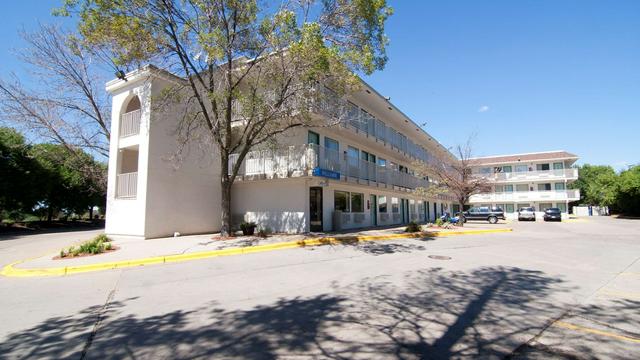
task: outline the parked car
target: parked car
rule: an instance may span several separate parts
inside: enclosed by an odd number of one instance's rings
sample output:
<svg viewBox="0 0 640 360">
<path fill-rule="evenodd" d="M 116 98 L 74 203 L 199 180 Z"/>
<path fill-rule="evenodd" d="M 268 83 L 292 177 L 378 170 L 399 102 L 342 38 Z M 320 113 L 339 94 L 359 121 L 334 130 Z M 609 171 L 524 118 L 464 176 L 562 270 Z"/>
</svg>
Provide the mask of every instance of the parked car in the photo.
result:
<svg viewBox="0 0 640 360">
<path fill-rule="evenodd" d="M 504 212 L 501 208 L 493 207 L 495 208 L 483 207 L 473 207 L 463 212 L 462 215 L 463 222 L 467 222 L 467 220 L 483 220 L 487 221 L 492 224 L 497 223 L 499 219 L 505 220 Z"/>
<path fill-rule="evenodd" d="M 559 208 L 549 208 L 545 210 L 543 217 L 544 221 L 562 221 L 561 218 L 561 212 Z"/>
<path fill-rule="evenodd" d="M 518 220 L 520 221 L 527 220 L 532 221 L 536 221 L 535 207 L 523 207 L 518 209 Z"/>
</svg>

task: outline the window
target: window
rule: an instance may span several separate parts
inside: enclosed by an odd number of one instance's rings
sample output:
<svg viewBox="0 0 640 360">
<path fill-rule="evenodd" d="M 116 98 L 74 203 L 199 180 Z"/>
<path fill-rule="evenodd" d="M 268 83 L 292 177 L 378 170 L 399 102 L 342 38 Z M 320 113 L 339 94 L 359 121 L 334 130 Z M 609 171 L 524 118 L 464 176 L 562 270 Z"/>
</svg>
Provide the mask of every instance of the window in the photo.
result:
<svg viewBox="0 0 640 360">
<path fill-rule="evenodd" d="M 324 143 L 324 145 L 326 149 L 336 151 L 336 152 L 339 151 L 339 145 L 338 141 L 335 140 L 325 136 Z"/>
<path fill-rule="evenodd" d="M 364 196 L 362 193 L 351 193 L 351 212 L 364 212 L 364 206 L 363 202 Z"/>
<path fill-rule="evenodd" d="M 503 166 L 502 168 L 502 172 L 509 173 L 513 172 L 512 171 L 512 166 L 508 165 L 510 166 Z"/>
<path fill-rule="evenodd" d="M 483 167 L 482 169 L 481 167 L 479 173 L 485 175 L 490 174 L 492 173 L 492 169 L 489 167 Z"/>
<path fill-rule="evenodd" d="M 312 131 L 309 131 L 308 134 L 308 144 L 312 144 L 319 145 L 320 143 L 320 136 L 319 134 Z"/>
<path fill-rule="evenodd" d="M 553 169 L 556 170 L 560 170 L 564 168 L 564 166 L 563 162 L 557 162 L 553 163 Z"/>
<path fill-rule="evenodd" d="M 537 164 L 536 166 L 536 170 L 539 171 L 546 171 L 550 170 L 550 167 L 548 163 L 544 164 Z"/>
<path fill-rule="evenodd" d="M 387 213 L 387 201 L 386 196 L 379 196 L 378 201 L 378 209 L 380 213 Z"/>
<path fill-rule="evenodd" d="M 555 183 L 554 186 L 555 190 L 558 191 L 565 190 L 565 184 L 563 183 Z"/>
<path fill-rule="evenodd" d="M 356 148 L 351 146 L 348 146 L 348 149 L 347 154 L 349 158 L 355 159 L 356 162 L 359 157 L 359 149 Z"/>
<path fill-rule="evenodd" d="M 504 185 L 504 192 L 513 192 L 513 185 Z"/>
<path fill-rule="evenodd" d="M 528 185 L 526 184 L 517 184 L 516 187 L 516 192 L 524 192 L 528 191 Z"/>
<path fill-rule="evenodd" d="M 556 206 L 561 212 L 566 213 L 567 211 L 566 204 L 564 203 L 557 203 Z"/>
<path fill-rule="evenodd" d="M 337 211 L 349 212 L 350 211 L 349 206 L 349 194 L 348 192 L 340 191 L 336 191 L 338 190 L 334 191 L 334 210 Z"/>
<path fill-rule="evenodd" d="M 530 207 L 530 204 L 528 203 L 518 203 L 517 206 L 518 209 Z"/>
<path fill-rule="evenodd" d="M 540 211 L 544 211 L 549 208 L 551 208 L 554 206 L 550 203 L 540 203 L 539 205 L 539 209 Z"/>
<path fill-rule="evenodd" d="M 549 183 L 544 183 L 542 184 L 538 184 L 538 191 L 550 191 L 551 189 L 551 184 Z"/>
<path fill-rule="evenodd" d="M 382 158 L 378 158 L 378 165 L 382 167 L 385 167 L 386 165 L 386 159 Z"/>
<path fill-rule="evenodd" d="M 391 199 L 392 209 L 392 213 L 399 213 L 399 205 L 398 198 L 392 197 Z"/>
<path fill-rule="evenodd" d="M 496 185 L 495 188 L 495 193 L 502 193 L 504 190 L 504 186 L 502 185 Z"/>
<path fill-rule="evenodd" d="M 506 212 L 509 213 L 514 213 L 514 204 L 506 204 L 505 209 Z"/>
<path fill-rule="evenodd" d="M 527 172 L 528 170 L 527 165 L 516 165 L 515 170 L 515 172 Z"/>
<path fill-rule="evenodd" d="M 505 204 L 496 204 L 495 207 L 496 207 L 503 210 L 505 209 Z"/>
</svg>

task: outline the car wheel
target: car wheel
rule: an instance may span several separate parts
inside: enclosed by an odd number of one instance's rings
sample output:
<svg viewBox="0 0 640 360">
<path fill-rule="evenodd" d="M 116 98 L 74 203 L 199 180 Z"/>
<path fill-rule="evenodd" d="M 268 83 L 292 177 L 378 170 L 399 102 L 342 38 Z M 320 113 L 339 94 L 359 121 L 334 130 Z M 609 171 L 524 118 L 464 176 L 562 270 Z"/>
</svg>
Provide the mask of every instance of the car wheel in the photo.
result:
<svg viewBox="0 0 640 360">
<path fill-rule="evenodd" d="M 495 224 L 499 221 L 498 220 L 496 217 L 492 216 L 488 218 L 489 223 L 491 224 Z"/>
</svg>

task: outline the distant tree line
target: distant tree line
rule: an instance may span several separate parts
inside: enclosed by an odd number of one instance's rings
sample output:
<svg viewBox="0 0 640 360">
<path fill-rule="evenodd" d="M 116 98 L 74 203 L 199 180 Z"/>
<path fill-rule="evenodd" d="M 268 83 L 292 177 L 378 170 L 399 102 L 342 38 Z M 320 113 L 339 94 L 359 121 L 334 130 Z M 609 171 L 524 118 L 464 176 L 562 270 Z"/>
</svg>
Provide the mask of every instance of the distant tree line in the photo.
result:
<svg viewBox="0 0 640 360">
<path fill-rule="evenodd" d="M 630 215 L 640 215 L 640 165 L 633 166 L 628 169 L 618 173 L 610 166 L 594 165 L 585 164 L 579 167 L 579 179 L 571 185 L 574 189 L 580 189 L 581 195 L 580 204 L 602 206 L 607 206 L 614 212 Z"/>
<path fill-rule="evenodd" d="M 55 218 L 65 218 L 74 214 L 92 216 L 94 207 L 104 208 L 106 196 L 106 165 L 95 160 L 92 156 L 80 149 L 70 149 L 64 145 L 47 143 L 28 144 L 20 133 L 8 127 L 0 127 L 0 219 L 22 220 L 28 217 L 51 220 Z"/>
</svg>

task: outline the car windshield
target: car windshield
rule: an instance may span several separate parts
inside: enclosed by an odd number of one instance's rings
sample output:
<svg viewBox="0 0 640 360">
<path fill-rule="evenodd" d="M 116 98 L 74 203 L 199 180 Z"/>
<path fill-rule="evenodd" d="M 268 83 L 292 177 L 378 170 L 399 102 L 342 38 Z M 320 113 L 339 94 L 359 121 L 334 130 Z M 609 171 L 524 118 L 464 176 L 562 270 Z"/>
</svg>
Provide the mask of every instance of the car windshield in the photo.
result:
<svg viewBox="0 0 640 360">
<path fill-rule="evenodd" d="M 559 208 L 550 208 L 545 211 L 548 213 L 560 213 L 560 212 Z"/>
<path fill-rule="evenodd" d="M 522 207 L 524 208 L 520 208 L 519 212 L 520 210 L 520 212 L 529 211 L 533 212 L 534 211 L 533 207 Z"/>
</svg>

